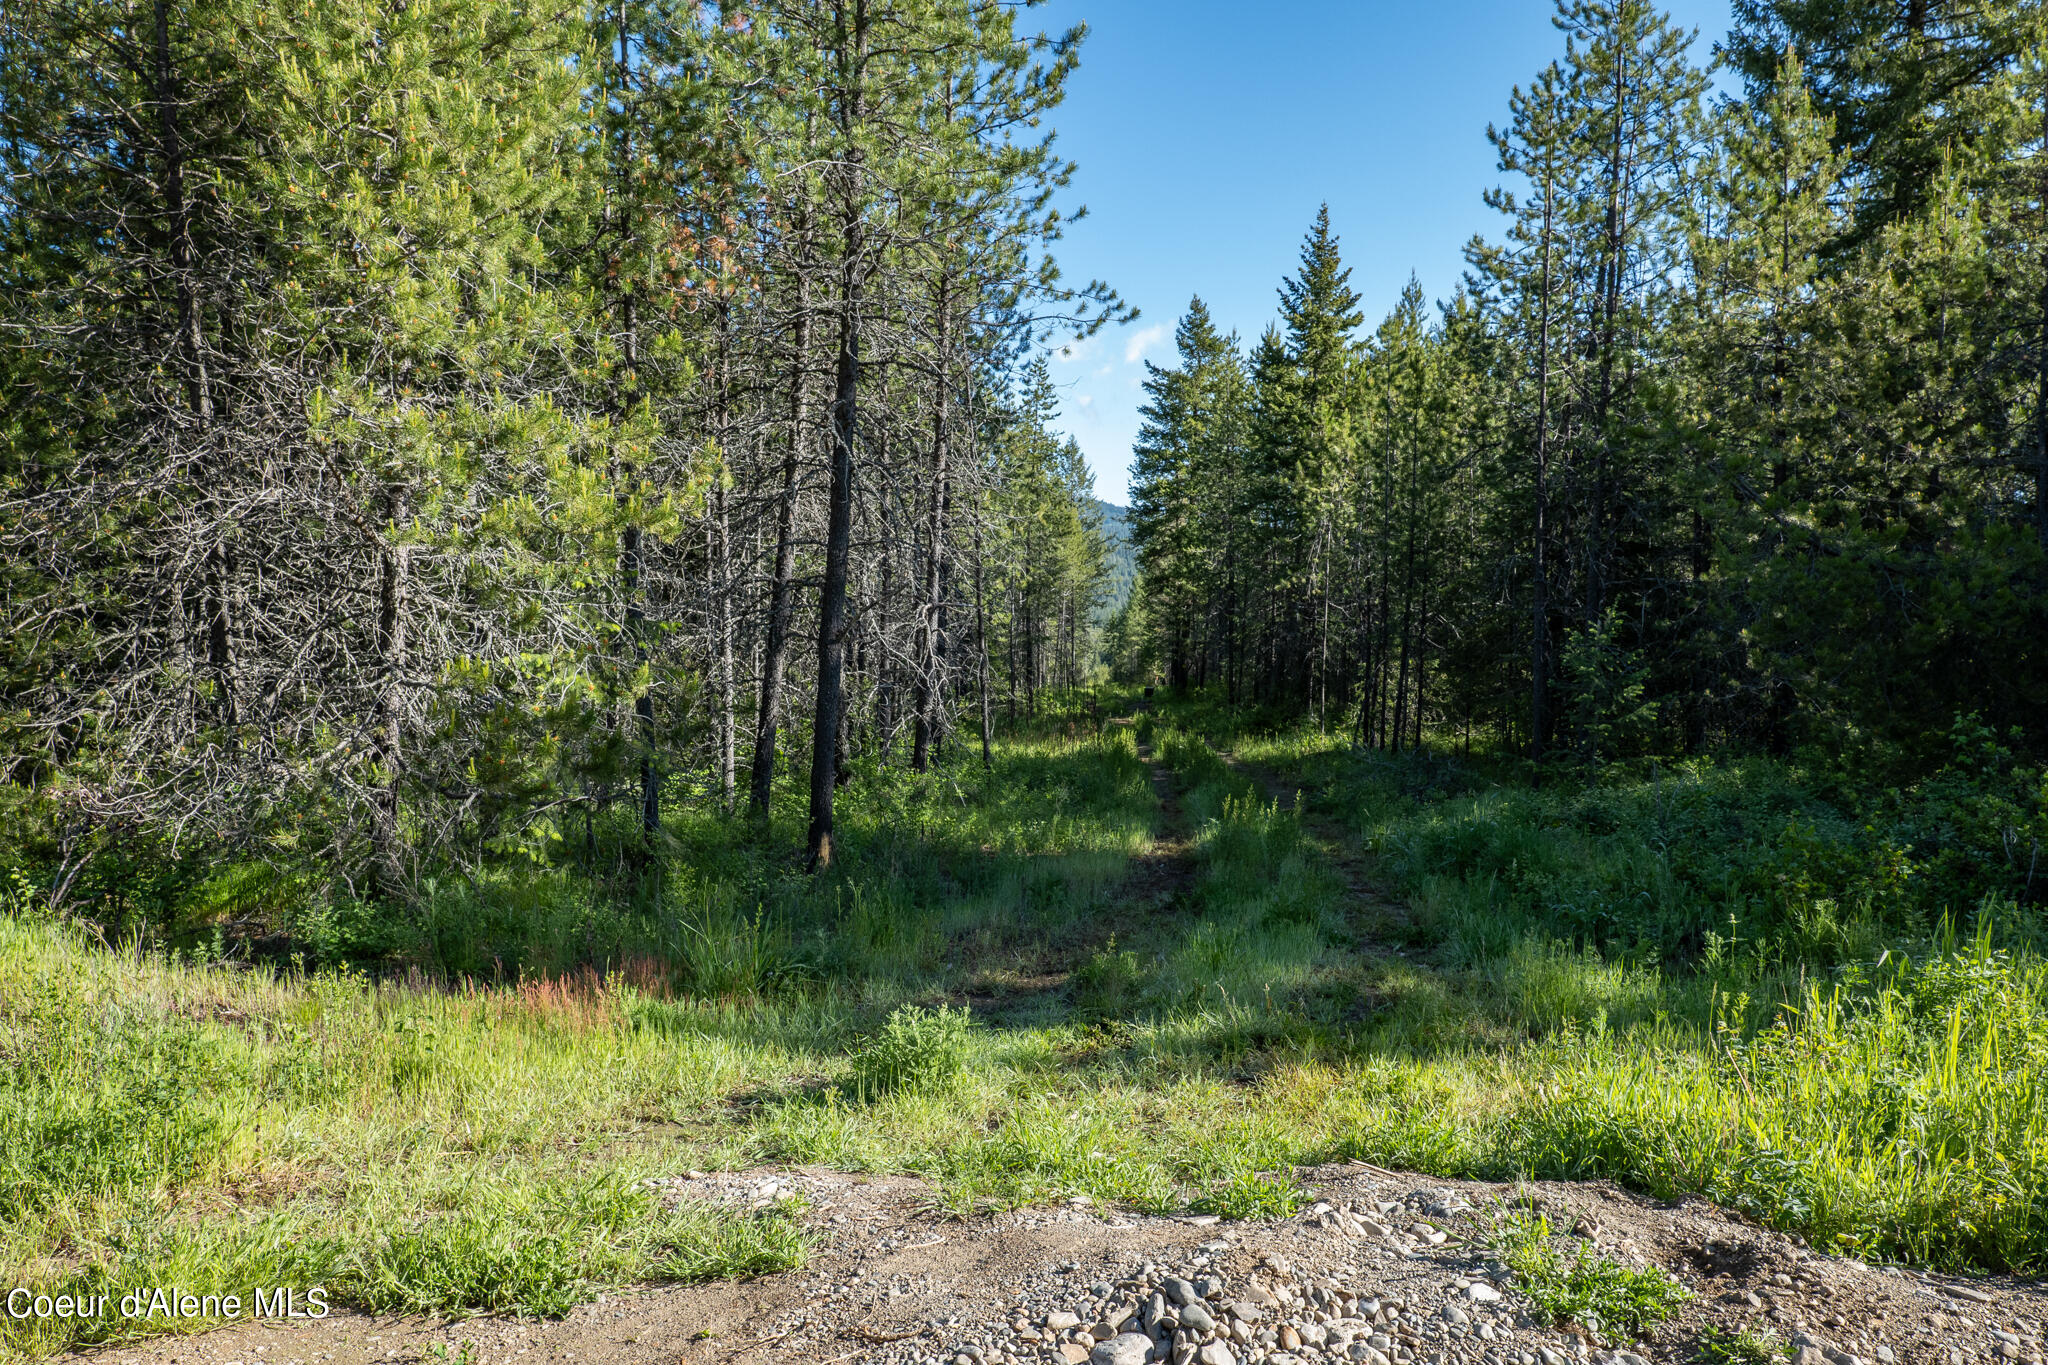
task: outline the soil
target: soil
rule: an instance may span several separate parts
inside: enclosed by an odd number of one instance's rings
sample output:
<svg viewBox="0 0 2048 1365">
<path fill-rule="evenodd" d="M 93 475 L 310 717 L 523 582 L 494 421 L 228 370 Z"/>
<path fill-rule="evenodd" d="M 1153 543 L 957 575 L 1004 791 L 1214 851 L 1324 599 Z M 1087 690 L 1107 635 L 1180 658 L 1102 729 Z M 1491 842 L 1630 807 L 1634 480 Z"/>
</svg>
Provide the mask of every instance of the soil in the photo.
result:
<svg viewBox="0 0 2048 1365">
<path fill-rule="evenodd" d="M 1811 1365 L 1871 1362 L 2039 1361 L 2048 1290 L 2011 1280 L 1957 1280 L 1828 1257 L 1700 1201 L 1660 1204 L 1603 1184 L 1492 1185 L 1434 1181 L 1354 1164 L 1299 1173 L 1317 1201 L 1287 1220 L 1259 1223 L 1144 1216 L 1074 1204 L 957 1221 L 940 1211 L 931 1190 L 916 1179 L 859 1177 L 814 1168 L 699 1174 L 664 1182 L 663 1195 L 744 1206 L 801 1196 L 819 1243 L 806 1269 L 754 1281 L 610 1293 L 556 1321 L 495 1317 L 443 1320 L 370 1316 L 339 1308 L 321 1321 L 245 1322 L 194 1336 L 96 1348 L 80 1357 L 97 1365 L 369 1365 L 379 1362 L 730 1365 L 1088 1360 L 1092 1342 L 1075 1340 L 1091 1323 L 1135 1310 L 1171 1275 L 1205 1287 L 1218 1311 L 1263 1301 L 1262 1325 L 1314 1338 L 1373 1309 L 1393 1360 L 1551 1364 L 1693 1361 L 1704 1330 L 1765 1330 Z M 1644 1341 L 1600 1340 L 1579 1329 L 1541 1322 L 1489 1248 L 1492 1223 L 1508 1204 L 1534 1206 L 1617 1261 L 1659 1266 L 1692 1291 L 1677 1317 Z M 1355 1346 L 1231 1344 L 1235 1362 L 1367 1360 L 1362 1334 Z M 1387 1236 L 1361 1227 L 1360 1218 L 1438 1228 L 1439 1245 L 1400 1229 Z M 1065 1311 L 1081 1323 L 1046 1333 L 1048 1315 Z"/>
</svg>

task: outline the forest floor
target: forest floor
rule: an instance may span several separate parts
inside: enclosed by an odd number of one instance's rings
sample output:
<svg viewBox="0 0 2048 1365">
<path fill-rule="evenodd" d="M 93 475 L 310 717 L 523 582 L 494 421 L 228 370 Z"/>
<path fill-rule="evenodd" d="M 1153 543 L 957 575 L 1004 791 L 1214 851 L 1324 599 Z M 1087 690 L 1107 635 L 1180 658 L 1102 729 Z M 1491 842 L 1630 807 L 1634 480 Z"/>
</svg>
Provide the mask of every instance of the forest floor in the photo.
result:
<svg viewBox="0 0 2048 1365">
<path fill-rule="evenodd" d="M 2021 1055 L 1972 1031 L 2040 1015 L 2037 969 L 1981 942 L 1943 957 L 1999 1002 L 1978 1014 L 1970 996 L 1923 1028 L 1883 990 L 1872 995 L 1894 1038 L 1801 997 L 1806 968 L 1703 981 L 1543 937 L 1499 897 L 1497 871 L 1457 869 L 1488 838 L 1566 891 L 1617 844 L 1526 818 L 1427 755 L 1397 763 L 1356 756 L 1326 736 L 1203 734 L 1196 717 L 1141 712 L 1095 727 L 1072 718 L 1005 741 L 985 787 L 945 774 L 857 807 L 849 848 L 867 850 L 807 931 L 801 901 L 736 912 L 709 879 L 694 885 L 679 980 L 541 978 L 498 987 L 236 970 L 103 949 L 0 916 L 0 1044 L 28 1106 L 0 1107 L 16 1188 L 0 1190 L 0 1271 L 48 1289 L 324 1283 L 340 1307 L 321 1321 L 242 1321 L 176 1336 L 0 1322 L 0 1352 L 184 1365 L 589 1362 L 1101 1362 L 1563 1365 L 1563 1361 L 2042 1362 L 2048 1292 L 2018 1271 L 2039 1264 L 2033 1178 L 2013 1153 L 2043 1150 Z M 1871 1075 L 1928 1112 L 1947 1104 L 1998 1145 L 1978 1153 L 1930 1126 L 1873 1140 Z M 1725 1052 L 1731 980 L 1741 987 L 1745 1049 Z M 1796 1005 L 1800 1028 L 1760 1027 Z"/>
</svg>

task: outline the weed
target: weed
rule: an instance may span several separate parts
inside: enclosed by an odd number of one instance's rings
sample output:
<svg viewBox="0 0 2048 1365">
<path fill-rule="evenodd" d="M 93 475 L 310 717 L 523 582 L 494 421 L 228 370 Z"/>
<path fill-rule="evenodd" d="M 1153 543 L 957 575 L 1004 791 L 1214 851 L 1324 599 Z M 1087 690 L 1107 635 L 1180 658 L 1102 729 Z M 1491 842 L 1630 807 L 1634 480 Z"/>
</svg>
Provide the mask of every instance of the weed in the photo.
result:
<svg viewBox="0 0 2048 1365">
<path fill-rule="evenodd" d="M 1496 1244 L 1504 1261 L 1515 1272 L 1517 1288 L 1546 1316 L 1560 1326 L 1576 1324 L 1591 1332 L 1639 1336 L 1672 1316 L 1689 1294 L 1681 1285 L 1653 1267 L 1630 1268 L 1594 1252 L 1581 1241 L 1568 1254 L 1554 1244 L 1548 1222 L 1541 1214 L 1518 1210 L 1505 1215 L 1499 1227 Z"/>
<path fill-rule="evenodd" d="M 852 1058 L 855 1089 L 865 1099 L 897 1092 L 913 1094 L 938 1094 L 958 1084 L 965 1070 L 970 1011 L 943 1006 L 930 1010 L 917 1006 L 904 1006 L 894 1010 L 880 1031 L 861 1045 Z"/>
<path fill-rule="evenodd" d="M 1793 1355 L 1789 1344 L 1771 1334 L 1746 1328 L 1730 1333 L 1710 1327 L 1701 1336 L 1696 1344 L 1695 1359 L 1702 1365 L 1781 1365 Z"/>
<path fill-rule="evenodd" d="M 1289 1181 L 1241 1167 L 1204 1193 L 1193 1205 L 1197 1211 L 1240 1220 L 1287 1218 L 1301 1206 L 1303 1193 Z"/>
</svg>

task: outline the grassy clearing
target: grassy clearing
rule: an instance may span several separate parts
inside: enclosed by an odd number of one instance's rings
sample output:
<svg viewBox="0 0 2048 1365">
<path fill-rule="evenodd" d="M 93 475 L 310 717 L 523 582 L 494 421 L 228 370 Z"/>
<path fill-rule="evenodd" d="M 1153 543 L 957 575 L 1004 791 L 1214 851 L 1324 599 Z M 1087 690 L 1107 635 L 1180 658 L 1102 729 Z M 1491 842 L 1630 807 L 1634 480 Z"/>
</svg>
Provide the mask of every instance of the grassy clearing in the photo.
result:
<svg viewBox="0 0 2048 1365">
<path fill-rule="evenodd" d="M 841 870 L 811 882 L 733 826 L 685 828 L 690 853 L 652 902 L 578 910 L 544 869 L 509 903 L 485 886 L 439 890 L 416 920 L 379 929 L 411 972 L 248 968 L 156 950 L 105 950 L 75 930 L 9 915 L 0 927 L 0 1277 L 61 1292 L 174 1281 L 193 1291 L 324 1282 L 341 1302 L 440 1311 L 558 1312 L 607 1283 L 753 1273 L 794 1263 L 804 1246 L 792 1219 L 659 1206 L 643 1181 L 687 1169 L 787 1160 L 923 1175 L 961 1212 L 1080 1195 L 1146 1208 L 1274 1217 L 1297 1205 L 1293 1166 L 1350 1157 L 1448 1176 L 1612 1177 L 1656 1193 L 1703 1192 L 1830 1246 L 1950 1267 L 2040 1269 L 2048 1259 L 2048 981 L 2017 909 L 1944 937 L 1916 871 L 1910 907 L 1856 889 L 1869 861 L 1810 854 L 1780 881 L 1752 866 L 1783 844 L 1736 820 L 1752 803 L 1817 799 L 1786 774 L 1613 776 L 1585 791 L 1525 791 L 1437 757 L 1380 762 L 1315 737 L 1247 738 L 1191 707 L 1068 736 L 1066 722 L 1006 739 L 991 778 L 966 764 L 920 779 L 877 776 L 850 802 Z M 1406 906 L 1360 898 L 1322 838 L 1331 824 Z M 1220 754 L 1224 745 L 1320 799 L 1308 824 Z M 62 1324 L 4 1324 L 4 1349 L 42 1354 L 77 1341 Z M 1169 830 L 1134 739 L 1171 769 L 1182 825 Z M 1169 837 L 1190 849 L 1184 878 L 1133 861 Z M 1793 913 L 1787 889 L 1854 908 L 1831 921 Z"/>
</svg>

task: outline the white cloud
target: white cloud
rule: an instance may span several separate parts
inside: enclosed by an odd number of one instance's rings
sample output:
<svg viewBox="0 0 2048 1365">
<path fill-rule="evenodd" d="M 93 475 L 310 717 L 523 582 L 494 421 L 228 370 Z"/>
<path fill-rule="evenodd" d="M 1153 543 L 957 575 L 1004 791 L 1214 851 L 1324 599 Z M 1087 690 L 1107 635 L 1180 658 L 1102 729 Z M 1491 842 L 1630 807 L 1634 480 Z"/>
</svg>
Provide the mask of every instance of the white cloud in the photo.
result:
<svg viewBox="0 0 2048 1365">
<path fill-rule="evenodd" d="M 1144 329 L 1130 336 L 1126 342 L 1124 358 L 1126 364 L 1135 364 L 1142 358 L 1145 352 L 1163 340 L 1167 334 L 1167 327 L 1162 323 Z"/>
<path fill-rule="evenodd" d="M 1078 407 L 1085 409 L 1091 406 L 1093 402 L 1093 395 L 1083 394 L 1077 397 L 1076 402 Z"/>
<path fill-rule="evenodd" d="M 1069 365 L 1078 364 L 1086 360 L 1099 343 L 1099 336 L 1091 336 L 1064 345 L 1053 352 L 1051 359 L 1054 365 Z"/>
</svg>

